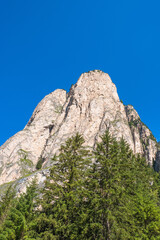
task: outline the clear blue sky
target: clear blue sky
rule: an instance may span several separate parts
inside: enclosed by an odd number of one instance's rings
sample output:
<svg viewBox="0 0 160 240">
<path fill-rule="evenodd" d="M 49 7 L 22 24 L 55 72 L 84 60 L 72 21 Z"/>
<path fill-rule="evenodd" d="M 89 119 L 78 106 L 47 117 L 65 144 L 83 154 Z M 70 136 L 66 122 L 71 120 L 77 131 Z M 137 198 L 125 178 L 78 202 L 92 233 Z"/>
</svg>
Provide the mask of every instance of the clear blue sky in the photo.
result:
<svg viewBox="0 0 160 240">
<path fill-rule="evenodd" d="M 69 90 L 70 86 L 76 82 L 82 72 L 84 72 L 95 69 L 100 69 L 109 74 L 117 87 L 120 98 L 126 104 L 132 104 L 139 113 L 141 118 L 149 127 L 157 139 L 160 140 L 160 108 L 159 108 L 160 88 L 160 0 L 136 0 L 67 0 L 26 0 L 6 0 L 0 2 L 0 109 L 1 113 L 0 122 L 0 145 L 18 131 L 24 128 L 38 102 L 46 95 L 58 88 Z"/>
</svg>

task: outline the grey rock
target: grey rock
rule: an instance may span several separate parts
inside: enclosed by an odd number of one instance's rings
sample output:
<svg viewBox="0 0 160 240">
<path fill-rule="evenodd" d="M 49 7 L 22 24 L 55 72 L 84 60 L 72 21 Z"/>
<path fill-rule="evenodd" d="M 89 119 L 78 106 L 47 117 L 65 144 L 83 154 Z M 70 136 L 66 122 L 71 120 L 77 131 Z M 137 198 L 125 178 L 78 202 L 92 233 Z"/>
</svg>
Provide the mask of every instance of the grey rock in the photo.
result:
<svg viewBox="0 0 160 240">
<path fill-rule="evenodd" d="M 142 123 L 138 114 L 131 105 L 124 106 L 119 99 L 116 87 L 109 77 L 109 75 L 101 71 L 95 70 L 81 75 L 77 83 L 72 86 L 68 94 L 63 90 L 57 90 L 45 97 L 38 105 L 32 115 L 28 123 L 24 129 L 9 139 L 0 149 L 0 184 L 16 180 L 17 179 L 26 175 L 34 175 L 35 167 L 40 158 L 44 160 L 43 167 L 49 167 L 53 155 L 58 152 L 60 145 L 65 142 L 67 138 L 72 136 L 77 132 L 82 133 L 85 139 L 85 144 L 91 148 L 95 147 L 96 142 L 100 140 L 100 135 L 102 135 L 107 128 L 112 135 L 118 139 L 122 137 L 127 141 L 134 153 L 139 153 L 145 156 L 148 163 L 152 165 L 155 160 L 157 152 L 157 144 L 150 130 Z M 42 174 L 39 179 L 43 178 Z"/>
<path fill-rule="evenodd" d="M 62 108 L 66 100 L 66 91 L 62 90 L 57 90 L 52 93 L 46 96 L 38 105 L 33 113 L 33 115 L 24 129 L 9 139 L 6 143 L 1 146 L 0 151 L 0 168 L 1 172 L 0 179 L 0 184 L 16 180 L 24 175 L 32 173 L 35 169 L 36 164 L 46 143 L 46 141 L 50 135 L 52 127 L 56 124 L 56 120 L 59 115 L 58 111 Z M 31 160 L 34 165 L 30 167 L 30 171 L 28 171 L 28 161 L 25 161 L 26 165 L 26 169 L 22 169 L 21 159 L 25 158 Z"/>
<path fill-rule="evenodd" d="M 126 113 L 128 119 L 128 123 L 130 127 L 134 144 L 134 153 L 139 153 L 146 158 L 147 162 L 152 166 L 155 160 L 156 160 L 157 150 L 157 142 L 152 133 L 146 125 L 141 121 L 139 116 L 135 109 L 130 105 L 129 105 L 125 107 Z"/>
</svg>

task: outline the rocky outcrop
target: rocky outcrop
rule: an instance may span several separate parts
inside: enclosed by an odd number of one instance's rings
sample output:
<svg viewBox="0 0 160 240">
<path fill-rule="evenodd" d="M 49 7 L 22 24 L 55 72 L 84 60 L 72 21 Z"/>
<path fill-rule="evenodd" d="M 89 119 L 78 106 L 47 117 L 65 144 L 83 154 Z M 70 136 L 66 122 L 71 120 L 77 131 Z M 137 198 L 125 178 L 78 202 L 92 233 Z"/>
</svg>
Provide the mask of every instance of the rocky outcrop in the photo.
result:
<svg viewBox="0 0 160 240">
<path fill-rule="evenodd" d="M 30 174 L 35 171 L 35 167 L 38 160 L 49 136 L 53 125 L 57 118 L 59 110 L 63 105 L 66 101 L 66 92 L 63 90 L 57 90 L 47 96 L 39 103 L 27 125 L 24 129 L 9 139 L 0 149 L 0 184 L 7 182 L 13 181 L 23 176 Z"/>
<path fill-rule="evenodd" d="M 113 136 L 119 139 L 123 136 L 135 153 L 139 153 L 145 156 L 149 164 L 152 165 L 157 151 L 156 142 L 151 132 L 141 121 L 138 114 L 131 105 L 125 107 L 119 99 L 117 92 L 116 87 L 111 80 L 108 74 L 96 70 L 82 74 L 77 83 L 72 86 L 68 94 L 63 90 L 57 90 L 47 96 L 39 103 L 27 125 L 23 130 L 8 140 L 0 149 L 0 184 L 14 180 L 31 173 L 35 171 L 37 162 L 41 161 L 43 164 L 42 168 L 50 166 L 50 161 L 54 154 L 57 153 L 60 146 L 69 137 L 73 135 L 77 132 L 83 134 L 87 146 L 94 148 L 96 141 L 99 141 L 101 133 L 102 135 L 107 128 Z"/>
<path fill-rule="evenodd" d="M 119 139 L 123 136 L 130 145 L 132 149 L 134 149 L 134 145 L 124 106 L 120 101 L 117 92 L 116 87 L 111 80 L 108 74 L 101 72 L 96 71 L 82 74 L 77 83 L 73 85 L 67 97 L 67 100 L 63 107 L 62 112 L 57 119 L 56 123 L 52 129 L 51 134 L 47 141 L 46 145 L 42 154 L 42 158 L 43 158 L 47 161 L 56 153 L 59 148 L 60 144 L 64 142 L 67 138 L 71 136 L 77 132 L 80 132 L 84 136 L 87 146 L 94 147 L 95 142 L 99 140 L 99 136 L 109 127 L 111 134 Z"/>
<path fill-rule="evenodd" d="M 128 123 L 130 127 L 133 139 L 134 145 L 134 151 L 135 153 L 139 153 L 145 157 L 148 163 L 152 166 L 156 158 L 157 150 L 157 142 L 155 138 L 152 133 L 146 125 L 141 121 L 139 116 L 135 109 L 130 105 L 126 106 L 125 105 L 126 114 L 128 119 Z"/>
</svg>

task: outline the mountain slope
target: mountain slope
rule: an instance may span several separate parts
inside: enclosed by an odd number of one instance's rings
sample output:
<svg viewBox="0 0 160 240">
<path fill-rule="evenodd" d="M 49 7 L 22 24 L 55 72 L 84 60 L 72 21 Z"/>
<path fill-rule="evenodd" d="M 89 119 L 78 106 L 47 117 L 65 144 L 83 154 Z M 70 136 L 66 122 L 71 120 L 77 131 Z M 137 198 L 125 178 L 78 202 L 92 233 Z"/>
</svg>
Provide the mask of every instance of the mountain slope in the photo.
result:
<svg viewBox="0 0 160 240">
<path fill-rule="evenodd" d="M 73 135 L 77 132 L 83 134 L 87 146 L 94 147 L 96 141 L 99 141 L 99 136 L 108 128 L 111 134 L 118 139 L 122 137 L 128 142 L 134 153 L 139 153 L 145 156 L 149 164 L 152 165 L 156 157 L 157 149 L 157 143 L 150 130 L 142 123 L 138 114 L 132 106 L 124 106 L 119 99 L 116 88 L 107 73 L 97 70 L 86 73 L 82 74 L 77 83 L 71 87 L 69 93 L 67 93 L 63 90 L 57 90 L 47 96 L 39 103 L 32 116 L 25 128 L 7 141 L 0 149 L 0 184 L 12 181 L 24 176 L 31 174 L 36 170 L 36 165 L 38 161 L 42 162 L 45 168 L 50 165 L 50 161 L 53 156 L 58 150 L 61 144 L 64 143 L 67 138 Z"/>
</svg>

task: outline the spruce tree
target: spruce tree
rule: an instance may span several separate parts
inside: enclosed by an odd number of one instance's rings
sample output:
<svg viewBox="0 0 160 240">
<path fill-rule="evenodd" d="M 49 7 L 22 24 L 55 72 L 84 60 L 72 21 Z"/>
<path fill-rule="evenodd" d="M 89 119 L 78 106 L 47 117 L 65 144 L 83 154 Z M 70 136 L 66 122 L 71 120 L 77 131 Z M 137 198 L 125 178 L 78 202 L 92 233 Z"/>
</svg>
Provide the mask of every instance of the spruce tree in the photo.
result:
<svg viewBox="0 0 160 240">
<path fill-rule="evenodd" d="M 37 219 L 37 224 L 32 224 L 31 229 L 31 235 L 38 238 L 45 239 L 45 235 L 49 237 L 47 239 L 81 239 L 81 233 L 83 229 L 83 218 L 85 218 L 85 214 L 83 211 L 83 207 L 82 202 L 85 201 L 85 187 L 84 182 L 87 176 L 87 170 L 90 164 L 90 156 L 89 151 L 85 149 L 84 145 L 84 140 L 82 136 L 77 133 L 76 135 L 68 139 L 65 144 L 60 147 L 59 155 L 53 158 L 53 166 L 50 171 L 50 175 L 47 179 L 44 192 L 43 191 L 42 212 Z"/>
<path fill-rule="evenodd" d="M 10 185 L 7 189 L 4 194 L 1 195 L 0 206 L 0 224 L 2 224 L 6 217 L 9 209 L 12 204 L 13 204 L 13 200 L 15 196 L 15 191 L 12 185 Z"/>
<path fill-rule="evenodd" d="M 102 136 L 102 141 L 98 143 L 94 153 L 95 157 L 95 163 L 90 172 L 90 179 L 88 182 L 89 193 L 88 202 L 88 221 L 87 229 L 88 239 L 106 239 L 110 240 L 144 239 L 159 239 L 159 232 L 160 228 L 159 223 L 160 219 L 159 214 L 160 209 L 158 205 L 158 191 L 155 176 L 151 168 L 147 165 L 146 160 L 138 155 L 137 156 L 133 154 L 128 145 L 123 138 L 118 142 L 113 138 L 110 135 L 108 131 Z"/>
<path fill-rule="evenodd" d="M 94 153 L 95 159 L 95 163 L 92 168 L 90 172 L 91 175 L 90 180 L 88 183 L 90 191 L 90 195 L 88 199 L 88 206 L 90 209 L 88 217 L 88 222 L 89 236 L 92 231 L 94 238 L 90 239 L 110 239 L 111 230 L 116 224 L 116 220 L 114 215 L 114 211 L 115 207 L 119 200 L 119 196 L 122 192 L 122 188 L 119 183 L 120 179 L 119 170 L 119 147 L 117 141 L 111 137 L 108 131 L 102 136 L 102 142 L 98 143 L 96 149 Z"/>
<path fill-rule="evenodd" d="M 32 220 L 35 206 L 34 205 L 34 201 L 36 194 L 36 189 L 37 189 L 35 180 L 34 179 L 30 186 L 27 187 L 26 193 L 20 195 L 20 197 L 15 197 L 9 209 L 5 220 L 2 224 L 0 230 L 0 239 L 13 240 L 18 240 L 23 239 L 23 237 L 27 229 L 29 222 Z"/>
</svg>

